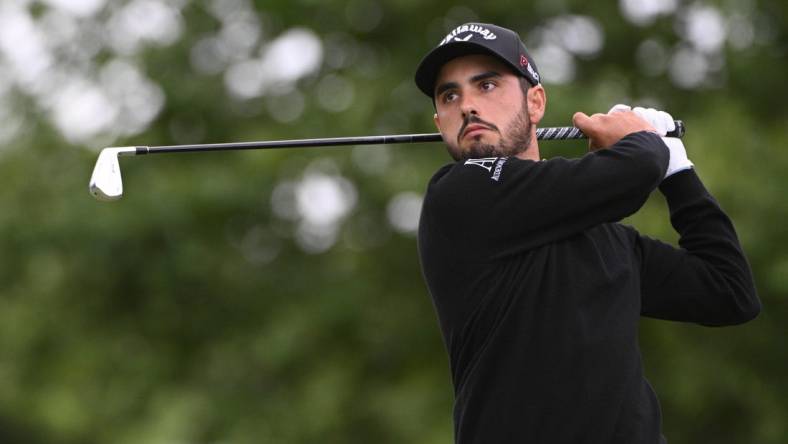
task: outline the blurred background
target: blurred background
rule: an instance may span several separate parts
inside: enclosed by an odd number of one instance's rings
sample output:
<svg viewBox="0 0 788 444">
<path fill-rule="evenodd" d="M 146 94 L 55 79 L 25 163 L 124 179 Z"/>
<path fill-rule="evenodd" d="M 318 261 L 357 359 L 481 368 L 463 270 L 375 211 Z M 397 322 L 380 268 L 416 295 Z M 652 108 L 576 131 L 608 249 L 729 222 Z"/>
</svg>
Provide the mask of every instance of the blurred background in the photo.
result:
<svg viewBox="0 0 788 444">
<path fill-rule="evenodd" d="M 88 194 L 87 183 L 99 150 L 104 146 L 153 145 L 432 132 L 432 103 L 415 88 L 411 77 L 420 58 L 455 26 L 467 21 L 493 22 L 519 31 L 538 64 L 550 99 L 544 126 L 568 125 L 573 111 L 605 112 L 616 103 L 656 106 L 687 122 L 685 143 L 700 176 L 733 218 L 752 264 L 765 309 L 758 319 L 742 326 L 718 329 L 643 319 L 641 341 L 647 375 L 661 398 L 668 442 L 788 443 L 788 399 L 786 334 L 788 281 L 788 149 L 786 3 L 778 0 L 667 0 L 480 2 L 393 0 L 0 0 L 0 443 L 451 443 L 453 396 L 446 354 L 418 264 L 415 236 L 422 196 L 431 174 L 449 160 L 441 144 L 170 155 L 121 159 L 126 191 L 122 201 L 100 204 Z M 662 196 L 656 193 L 639 213 L 626 221 L 648 235 L 675 242 Z M 586 149 L 583 142 L 542 142 L 543 156 L 581 156 Z"/>
</svg>

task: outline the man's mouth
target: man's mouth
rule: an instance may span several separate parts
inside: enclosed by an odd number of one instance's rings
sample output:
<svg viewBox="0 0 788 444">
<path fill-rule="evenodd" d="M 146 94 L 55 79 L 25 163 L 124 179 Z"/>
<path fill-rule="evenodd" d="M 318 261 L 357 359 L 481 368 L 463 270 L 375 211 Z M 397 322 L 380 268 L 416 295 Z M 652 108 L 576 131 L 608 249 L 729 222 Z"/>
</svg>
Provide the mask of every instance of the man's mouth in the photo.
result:
<svg viewBox="0 0 788 444">
<path fill-rule="evenodd" d="M 471 124 L 466 127 L 462 133 L 461 138 L 462 139 L 479 135 L 484 131 L 491 131 L 492 129 L 487 126 L 479 124 Z"/>
</svg>

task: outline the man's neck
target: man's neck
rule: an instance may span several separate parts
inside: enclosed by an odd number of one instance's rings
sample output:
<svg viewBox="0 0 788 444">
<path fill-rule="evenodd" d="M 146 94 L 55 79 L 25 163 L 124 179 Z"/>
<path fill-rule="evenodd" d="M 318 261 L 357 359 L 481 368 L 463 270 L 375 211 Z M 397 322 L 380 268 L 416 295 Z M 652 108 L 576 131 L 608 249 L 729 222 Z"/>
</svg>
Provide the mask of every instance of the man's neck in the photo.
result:
<svg viewBox="0 0 788 444">
<path fill-rule="evenodd" d="M 519 153 L 514 157 L 524 160 L 541 161 L 540 154 L 538 143 L 536 136 L 535 128 L 531 136 L 531 142 L 529 148 Z"/>
</svg>

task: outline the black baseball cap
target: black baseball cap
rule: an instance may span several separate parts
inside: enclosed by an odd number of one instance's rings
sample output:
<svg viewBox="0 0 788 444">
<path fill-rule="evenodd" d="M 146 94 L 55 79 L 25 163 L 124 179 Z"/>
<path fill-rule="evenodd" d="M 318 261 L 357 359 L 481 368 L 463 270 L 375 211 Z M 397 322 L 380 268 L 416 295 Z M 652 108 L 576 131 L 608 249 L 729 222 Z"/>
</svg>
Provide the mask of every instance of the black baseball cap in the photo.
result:
<svg viewBox="0 0 788 444">
<path fill-rule="evenodd" d="M 513 68 L 515 72 L 523 76 L 534 86 L 540 84 L 540 77 L 535 64 L 518 34 L 512 30 L 490 24 L 476 23 L 466 23 L 455 28 L 431 51 L 421 61 L 416 71 L 415 80 L 417 87 L 428 96 L 433 97 L 436 78 L 442 66 L 449 61 L 457 57 L 474 54 L 488 54 L 496 57 L 509 66 Z"/>
</svg>

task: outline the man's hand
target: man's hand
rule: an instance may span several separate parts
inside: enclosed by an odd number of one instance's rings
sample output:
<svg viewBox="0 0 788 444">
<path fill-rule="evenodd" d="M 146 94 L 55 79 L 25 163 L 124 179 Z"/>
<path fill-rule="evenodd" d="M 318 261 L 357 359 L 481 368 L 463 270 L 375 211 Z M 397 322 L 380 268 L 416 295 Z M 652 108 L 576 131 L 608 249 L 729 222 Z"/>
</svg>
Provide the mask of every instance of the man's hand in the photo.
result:
<svg viewBox="0 0 788 444">
<path fill-rule="evenodd" d="M 624 137 L 632 133 L 643 131 L 649 131 L 656 132 L 655 128 L 637 114 L 627 109 L 622 108 L 618 106 L 612 108 L 608 114 L 595 114 L 590 117 L 584 113 L 580 112 L 575 113 L 573 117 L 573 122 L 574 126 L 581 130 L 589 139 L 589 150 L 593 151 L 598 149 L 610 147 Z"/>
<path fill-rule="evenodd" d="M 670 161 L 666 171 L 665 178 L 669 177 L 677 172 L 692 168 L 695 165 L 688 159 L 685 148 L 681 139 L 672 137 L 665 137 L 667 133 L 675 129 L 675 123 L 673 117 L 668 113 L 651 108 L 635 107 L 632 111 L 652 125 L 660 136 L 670 151 Z M 627 105 L 617 104 L 610 111 L 627 111 L 631 108 Z"/>
</svg>

